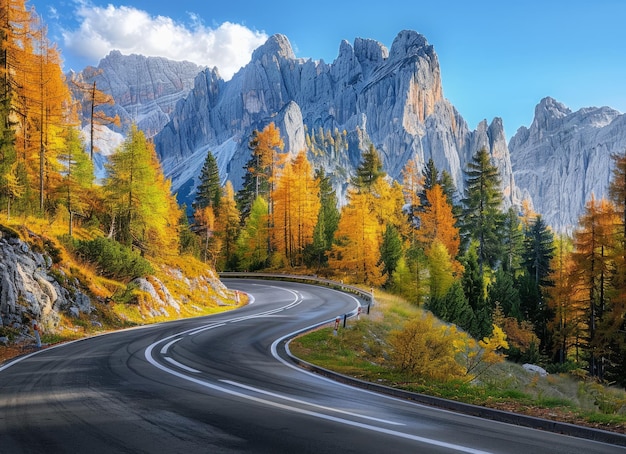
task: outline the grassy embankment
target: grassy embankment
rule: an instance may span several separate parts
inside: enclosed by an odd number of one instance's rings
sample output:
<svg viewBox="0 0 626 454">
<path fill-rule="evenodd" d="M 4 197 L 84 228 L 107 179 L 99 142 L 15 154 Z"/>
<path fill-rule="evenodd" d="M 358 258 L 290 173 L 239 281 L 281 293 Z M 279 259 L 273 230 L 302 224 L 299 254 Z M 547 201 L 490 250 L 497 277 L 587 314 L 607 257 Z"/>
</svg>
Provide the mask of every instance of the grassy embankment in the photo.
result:
<svg viewBox="0 0 626 454">
<path fill-rule="evenodd" d="M 405 374 L 393 367 L 390 357 L 390 348 L 387 341 L 391 330 L 400 329 L 405 321 L 422 314 L 422 310 L 394 296 L 378 292 L 376 303 L 369 316 L 361 316 L 361 321 L 352 320 L 346 329 L 340 329 L 336 337 L 331 327 L 325 327 L 301 336 L 290 343 L 290 348 L 293 354 L 306 361 L 337 372 L 364 380 L 433 396 L 555 420 L 626 433 L 626 394 L 623 390 L 605 386 L 588 379 L 583 371 L 575 371 L 569 374 L 551 374 L 545 377 L 526 372 L 520 365 L 505 361 L 491 366 L 477 378 L 471 381 L 458 380 L 439 382 Z"/>
<path fill-rule="evenodd" d="M 32 218 L 16 219 L 2 223 L 5 234 L 14 235 L 29 244 L 32 250 L 46 254 L 52 258 L 52 266 L 46 271 L 62 286 L 68 287 L 69 282 L 90 298 L 94 310 L 89 313 L 81 313 L 76 316 L 64 311 L 59 314 L 58 322 L 53 326 L 43 326 L 42 342 L 48 345 L 80 338 L 101 332 L 176 319 L 208 315 L 238 307 L 233 293 L 216 285 L 216 275 L 201 262 L 192 257 L 172 254 L 166 256 L 148 258 L 154 272 L 147 279 L 156 283 L 153 278 L 158 279 L 177 303 L 177 307 L 155 303 L 149 295 L 130 285 L 131 277 L 107 278 L 100 272 L 95 264 L 82 260 L 67 247 L 67 240 L 62 240 L 67 232 L 67 221 L 63 219 L 48 221 Z M 0 363 L 9 358 L 25 352 L 30 346 L 29 342 L 16 345 L 0 346 Z M 102 232 L 96 229 L 74 228 L 73 239 L 88 240 L 103 236 Z M 20 338 L 20 331 L 10 327 L 0 327 L 0 336 L 6 336 L 12 341 Z M 156 285 L 157 293 L 164 299 L 163 289 Z M 246 304 L 243 297 L 240 304 Z"/>
</svg>

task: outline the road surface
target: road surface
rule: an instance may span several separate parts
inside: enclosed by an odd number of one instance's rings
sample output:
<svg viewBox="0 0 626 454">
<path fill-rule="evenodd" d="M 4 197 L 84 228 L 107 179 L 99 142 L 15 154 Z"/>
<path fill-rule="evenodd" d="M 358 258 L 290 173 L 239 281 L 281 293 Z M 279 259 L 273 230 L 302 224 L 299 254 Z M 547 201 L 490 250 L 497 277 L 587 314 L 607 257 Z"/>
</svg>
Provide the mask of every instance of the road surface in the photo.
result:
<svg viewBox="0 0 626 454">
<path fill-rule="evenodd" d="M 337 453 L 590 453 L 624 452 L 624 448 L 451 413 L 349 387 L 298 369 L 278 356 L 285 335 L 354 310 L 358 303 L 354 296 L 305 284 L 231 279 L 224 282 L 230 287 L 253 295 L 253 303 L 237 311 L 212 316 L 153 325 L 90 338 L 47 349 L 0 366 L 0 452 L 5 453 Z"/>
</svg>

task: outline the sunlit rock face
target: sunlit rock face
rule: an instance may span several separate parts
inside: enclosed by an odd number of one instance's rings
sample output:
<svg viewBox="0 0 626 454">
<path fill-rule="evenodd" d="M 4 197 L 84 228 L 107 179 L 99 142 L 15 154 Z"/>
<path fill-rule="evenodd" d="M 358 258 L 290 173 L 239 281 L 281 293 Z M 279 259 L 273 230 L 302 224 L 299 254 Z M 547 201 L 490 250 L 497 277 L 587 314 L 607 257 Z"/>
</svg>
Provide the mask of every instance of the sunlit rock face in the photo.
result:
<svg viewBox="0 0 626 454">
<path fill-rule="evenodd" d="M 626 115 L 608 107 L 584 108 L 574 112 L 561 103 L 551 98 L 545 98 L 536 106 L 535 116 L 530 128 L 523 127 L 510 139 L 509 147 L 516 185 L 532 198 L 535 210 L 557 231 L 570 232 L 575 228 L 587 202 L 593 196 L 598 200 L 608 196 L 608 188 L 612 175 L 613 163 L 611 154 L 623 154 L 626 150 Z"/>
<path fill-rule="evenodd" d="M 252 131 L 273 122 L 280 128 L 287 152 L 294 154 L 307 147 L 306 136 L 320 130 L 345 132 L 345 146 L 327 148 L 324 153 L 309 153 L 315 167 L 324 167 L 341 195 L 351 174 L 360 161 L 361 153 L 373 144 L 380 153 L 385 169 L 392 178 L 401 179 L 402 170 L 408 160 L 415 157 L 423 166 L 431 157 L 438 168 L 451 174 L 458 189 L 462 192 L 465 163 L 481 148 L 486 148 L 502 172 L 502 186 L 507 206 L 518 201 L 501 119 L 482 123 L 472 132 L 456 109 L 444 98 L 438 59 L 433 48 L 422 35 L 412 31 L 401 31 L 389 49 L 376 41 L 358 38 L 351 44 L 346 41 L 340 43 L 338 56 L 333 63 L 296 58 L 288 39 L 281 35 L 274 35 L 253 53 L 252 60 L 226 83 L 215 69 L 206 69 L 197 76 L 193 87 L 186 98 L 178 103 L 169 123 L 155 136 L 155 144 L 167 175 L 172 178 L 174 191 L 184 198 L 192 196 L 198 174 L 209 150 L 216 156 L 222 179 L 230 179 L 237 190 L 241 185 L 245 165 L 251 155 L 248 145 Z"/>
<path fill-rule="evenodd" d="M 113 105 L 101 105 L 97 108 L 111 117 L 120 116 L 120 126 L 108 125 L 116 132 L 126 131 L 133 122 L 149 137 L 153 136 L 168 123 L 177 103 L 186 96 L 193 86 L 194 79 L 203 68 L 191 62 L 178 62 L 159 57 L 147 57 L 139 55 L 123 55 L 118 51 L 111 51 L 108 56 L 102 59 L 97 68 L 88 67 L 79 73 L 69 74 L 70 78 L 92 88 L 94 81 L 97 89 L 112 96 L 115 102 Z M 80 93 L 75 84 L 69 83 L 76 98 L 87 100 L 82 104 L 86 109 L 83 113 L 82 124 L 87 124 L 90 117 L 91 104 L 89 100 L 90 92 Z"/>
</svg>

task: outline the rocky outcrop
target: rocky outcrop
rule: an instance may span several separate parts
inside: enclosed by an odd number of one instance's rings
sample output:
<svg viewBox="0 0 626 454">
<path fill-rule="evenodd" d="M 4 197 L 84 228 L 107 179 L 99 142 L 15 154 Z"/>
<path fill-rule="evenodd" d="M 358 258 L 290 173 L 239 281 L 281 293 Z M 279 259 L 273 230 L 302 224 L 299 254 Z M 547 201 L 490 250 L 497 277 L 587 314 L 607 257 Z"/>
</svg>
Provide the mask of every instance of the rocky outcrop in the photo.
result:
<svg viewBox="0 0 626 454">
<path fill-rule="evenodd" d="M 464 166 L 479 148 L 485 147 L 501 170 L 507 204 L 517 201 L 519 194 L 516 190 L 501 120 L 481 123 L 476 131 L 471 131 L 457 110 L 444 98 L 437 54 L 422 35 L 412 31 L 401 31 L 389 49 L 376 41 L 358 38 L 352 45 L 345 41 L 340 44 L 338 58 L 332 63 L 296 58 L 286 36 L 275 35 L 253 53 L 252 61 L 225 83 L 214 70 L 205 70 L 199 74 L 189 95 L 176 106 L 170 121 L 154 140 L 166 174 L 171 177 L 173 190 L 179 193 L 179 198 L 191 197 L 207 151 L 211 150 L 215 156 L 223 179 L 230 179 L 236 189 L 241 187 L 244 166 L 250 155 L 248 141 L 254 129 L 261 129 L 271 121 L 276 122 L 282 133 L 286 151 L 296 153 L 305 147 L 304 139 L 306 131 L 346 131 L 346 147 L 323 154 L 309 153 L 315 167 L 324 167 L 328 174 L 343 176 L 334 183 L 340 193 L 360 160 L 361 152 L 373 144 L 380 153 L 386 170 L 392 178 L 400 179 L 402 170 L 408 160 L 415 156 L 423 166 L 431 157 L 439 169 L 450 172 L 458 189 L 462 191 Z"/>
<path fill-rule="evenodd" d="M 532 199 L 535 210 L 557 231 L 572 231 L 592 194 L 598 199 L 608 196 L 608 188 L 612 175 L 613 162 L 610 155 L 626 152 L 626 115 L 608 107 L 594 108 L 584 108 L 574 112 L 561 103 L 549 97 L 544 99 L 536 106 L 534 119 L 529 129 L 522 126 L 510 140 L 509 147 L 515 180 L 518 187 Z"/>
<path fill-rule="evenodd" d="M 192 87 L 194 79 L 203 68 L 191 62 L 178 62 L 158 57 L 147 57 L 135 54 L 126 56 L 117 51 L 111 51 L 108 56 L 101 60 L 97 68 L 89 67 L 77 74 L 70 74 L 70 78 L 84 83 L 90 86 L 95 82 L 98 89 L 112 96 L 115 102 L 113 106 L 103 105 L 98 108 L 111 117 L 119 115 L 121 122 L 120 128 L 110 125 L 108 126 L 117 132 L 126 131 L 133 122 L 145 133 L 147 137 L 151 137 L 159 131 L 168 123 L 178 101 L 184 98 Z M 87 122 L 90 116 L 91 102 L 83 102 L 83 124 Z M 81 93 L 72 85 L 76 99 L 87 99 L 89 94 Z"/>
<path fill-rule="evenodd" d="M 18 238 L 6 233 L 2 233 L 0 239 L 0 309 L 2 313 L 2 324 L 21 325 L 26 319 L 35 319 L 47 329 L 54 329 L 59 323 L 59 313 L 64 312 L 70 314 L 89 313 L 93 309 L 89 297 L 82 292 L 77 281 L 67 282 L 65 286 L 60 285 L 56 277 L 50 272 L 52 261 L 49 256 L 34 251 L 24 242 Z"/>
</svg>

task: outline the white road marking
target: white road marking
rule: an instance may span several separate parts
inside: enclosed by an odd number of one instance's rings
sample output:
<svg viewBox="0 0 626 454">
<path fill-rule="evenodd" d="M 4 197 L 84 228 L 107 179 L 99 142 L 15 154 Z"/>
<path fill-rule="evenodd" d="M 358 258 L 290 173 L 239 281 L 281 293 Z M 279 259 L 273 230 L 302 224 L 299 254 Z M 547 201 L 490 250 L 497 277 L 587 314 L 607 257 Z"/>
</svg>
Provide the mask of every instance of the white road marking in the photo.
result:
<svg viewBox="0 0 626 454">
<path fill-rule="evenodd" d="M 487 454 L 487 452 L 454 444 L 389 429 L 332 416 L 279 403 L 255 397 L 236 391 L 190 376 L 169 368 L 155 360 L 152 356 L 152 352 L 154 348 L 159 342 L 155 342 L 146 348 L 145 353 L 145 358 L 155 367 L 169 374 L 204 387 L 265 405 L 296 413 L 314 417 L 321 419 L 335 422 L 346 425 L 415 441 L 431 445 L 454 450 L 470 454 Z"/>
<path fill-rule="evenodd" d="M 284 400 L 326 410 L 359 418 L 366 419 L 391 425 L 404 426 L 405 424 L 368 416 L 339 409 L 320 405 L 300 400 L 286 396 L 264 390 L 229 380 L 222 379 L 221 382 L 259 393 L 278 398 Z"/>
<path fill-rule="evenodd" d="M 181 340 L 181 338 L 177 338 L 175 339 L 174 339 L 162 347 L 160 351 L 161 355 L 165 355 L 170 347 L 172 345 L 177 342 Z"/>
<path fill-rule="evenodd" d="M 177 367 L 190 372 L 196 373 L 200 373 L 200 371 L 187 366 L 183 364 L 178 362 L 172 358 L 170 357 L 164 357 L 165 360 Z"/>
</svg>

